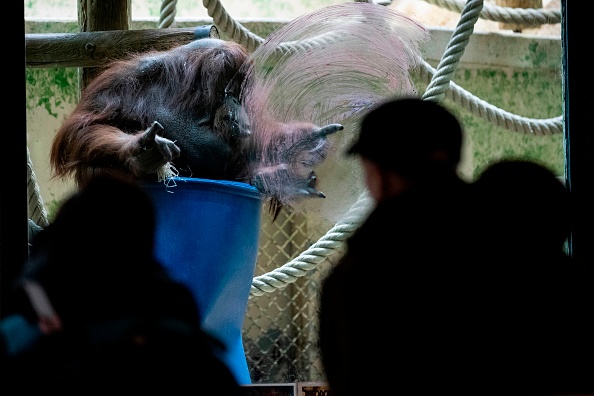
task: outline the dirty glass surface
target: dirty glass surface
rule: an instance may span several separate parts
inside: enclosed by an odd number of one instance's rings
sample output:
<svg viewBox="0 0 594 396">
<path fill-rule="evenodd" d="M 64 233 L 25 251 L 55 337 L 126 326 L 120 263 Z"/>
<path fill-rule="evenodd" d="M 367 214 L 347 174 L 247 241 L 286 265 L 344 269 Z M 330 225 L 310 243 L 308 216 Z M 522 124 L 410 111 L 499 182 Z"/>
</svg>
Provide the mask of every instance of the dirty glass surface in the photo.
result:
<svg viewBox="0 0 594 396">
<path fill-rule="evenodd" d="M 560 0 L 541 0 L 535 7 L 550 16 L 551 23 L 526 25 L 512 21 L 505 22 L 479 17 L 474 25 L 462 54 L 449 78 L 456 86 L 445 93 L 443 103 L 459 116 L 467 132 L 460 174 L 471 181 L 491 162 L 506 157 L 525 158 L 545 163 L 563 180 L 565 171 L 565 147 L 562 123 L 563 108 L 561 26 L 556 17 L 560 9 Z M 317 347 L 317 300 L 321 282 L 343 250 L 337 247 L 289 283 L 270 283 L 269 289 L 250 296 L 243 329 L 244 346 L 252 380 L 256 383 L 323 381 L 324 375 Z M 62 121 L 73 108 L 78 98 L 78 70 L 71 69 L 27 69 L 27 140 L 45 211 L 51 216 L 73 184 L 59 184 L 50 177 L 48 165 L 49 142 Z M 291 263 L 321 238 L 341 216 L 334 213 L 326 216 L 322 207 L 313 216 L 288 209 L 274 223 L 265 209 L 262 215 L 262 229 L 255 277 L 261 277 Z M 424 66 L 411 72 L 419 94 L 425 93 L 459 24 L 462 10 L 441 8 L 436 0 L 385 1 L 384 6 L 412 18 L 430 30 L 431 38 L 423 48 Z M 246 26 L 264 37 L 277 27 L 300 16 L 345 1 L 292 1 L 220 0 L 231 18 L 250 21 Z M 76 32 L 77 0 L 28 0 L 24 2 L 27 33 Z M 162 2 L 158 0 L 132 0 L 133 28 L 154 26 L 161 13 Z M 180 26 L 192 26 L 210 16 L 201 1 L 177 1 L 176 23 Z M 513 7 L 513 1 L 494 0 L 483 2 L 488 7 Z M 346 179 L 326 180 L 328 190 L 341 191 L 338 185 Z"/>
</svg>

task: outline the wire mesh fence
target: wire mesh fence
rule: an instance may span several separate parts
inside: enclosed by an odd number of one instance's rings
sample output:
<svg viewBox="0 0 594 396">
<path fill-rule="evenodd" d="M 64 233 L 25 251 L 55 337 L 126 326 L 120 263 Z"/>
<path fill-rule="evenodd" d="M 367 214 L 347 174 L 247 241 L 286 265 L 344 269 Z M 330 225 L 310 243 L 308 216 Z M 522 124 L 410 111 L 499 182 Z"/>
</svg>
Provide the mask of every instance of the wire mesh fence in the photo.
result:
<svg viewBox="0 0 594 396">
<path fill-rule="evenodd" d="M 335 253 L 326 259 L 313 270 L 285 287 L 263 295 L 252 297 L 249 301 L 243 327 L 243 341 L 251 377 L 253 383 L 275 383 L 321 381 L 325 380 L 317 342 L 318 322 L 318 299 L 321 282 L 339 255 Z M 307 220 L 303 215 L 284 209 L 273 222 L 272 217 L 263 210 L 259 249 L 255 276 L 262 275 L 279 267 L 296 257 L 314 243 L 320 237 L 309 229 Z"/>
</svg>

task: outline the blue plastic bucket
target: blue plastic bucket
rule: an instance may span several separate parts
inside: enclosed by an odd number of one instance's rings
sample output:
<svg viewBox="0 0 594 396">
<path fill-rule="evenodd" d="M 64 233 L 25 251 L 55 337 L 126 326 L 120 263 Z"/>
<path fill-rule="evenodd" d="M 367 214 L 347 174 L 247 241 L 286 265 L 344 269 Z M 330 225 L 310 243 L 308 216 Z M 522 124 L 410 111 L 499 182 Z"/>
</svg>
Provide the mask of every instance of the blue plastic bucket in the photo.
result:
<svg viewBox="0 0 594 396">
<path fill-rule="evenodd" d="M 162 183 L 146 184 L 147 190 L 152 197 L 157 213 L 156 256 L 175 278 L 189 287 L 194 295 L 201 312 L 204 329 L 224 343 L 228 351 L 222 357 L 241 384 L 251 384 L 250 377 L 242 341 L 242 326 L 246 313 L 249 294 L 255 271 L 258 248 L 261 217 L 262 197 L 256 188 L 248 184 L 228 181 L 178 177 L 170 180 L 166 185 Z"/>
</svg>

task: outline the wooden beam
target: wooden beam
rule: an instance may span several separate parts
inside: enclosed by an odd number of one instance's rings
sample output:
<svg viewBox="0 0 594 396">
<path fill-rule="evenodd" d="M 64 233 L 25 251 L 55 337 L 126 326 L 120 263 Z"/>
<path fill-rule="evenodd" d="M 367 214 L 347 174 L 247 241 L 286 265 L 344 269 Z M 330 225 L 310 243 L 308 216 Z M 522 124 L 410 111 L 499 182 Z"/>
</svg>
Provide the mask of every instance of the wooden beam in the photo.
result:
<svg viewBox="0 0 594 396">
<path fill-rule="evenodd" d="M 219 33 L 214 25 L 205 25 L 194 28 L 178 28 L 110 31 L 71 33 L 39 34 L 25 34 L 25 53 L 26 67 L 40 68 L 59 67 L 101 67 L 114 60 L 123 58 L 132 53 L 141 53 L 153 50 L 165 50 L 203 38 L 219 38 Z"/>
<path fill-rule="evenodd" d="M 78 4 L 79 24 L 82 32 L 106 31 L 129 30 L 131 19 L 131 0 L 78 0 Z M 104 69 L 100 67 L 85 67 L 81 69 L 80 78 L 81 90 L 95 77 Z"/>
</svg>

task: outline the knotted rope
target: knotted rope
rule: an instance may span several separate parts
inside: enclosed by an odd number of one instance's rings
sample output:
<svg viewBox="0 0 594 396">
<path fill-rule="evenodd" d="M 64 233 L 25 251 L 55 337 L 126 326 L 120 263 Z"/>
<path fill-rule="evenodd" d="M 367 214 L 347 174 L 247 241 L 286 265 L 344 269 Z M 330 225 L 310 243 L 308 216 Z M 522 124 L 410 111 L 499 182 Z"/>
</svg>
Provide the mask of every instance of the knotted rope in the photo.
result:
<svg viewBox="0 0 594 396">
<path fill-rule="evenodd" d="M 44 204 L 41 196 L 40 191 L 33 168 L 32 161 L 31 161 L 29 148 L 27 146 L 27 175 L 28 181 L 27 185 L 28 199 L 28 217 L 41 227 L 46 227 L 48 224 L 48 219 Z"/>
</svg>

